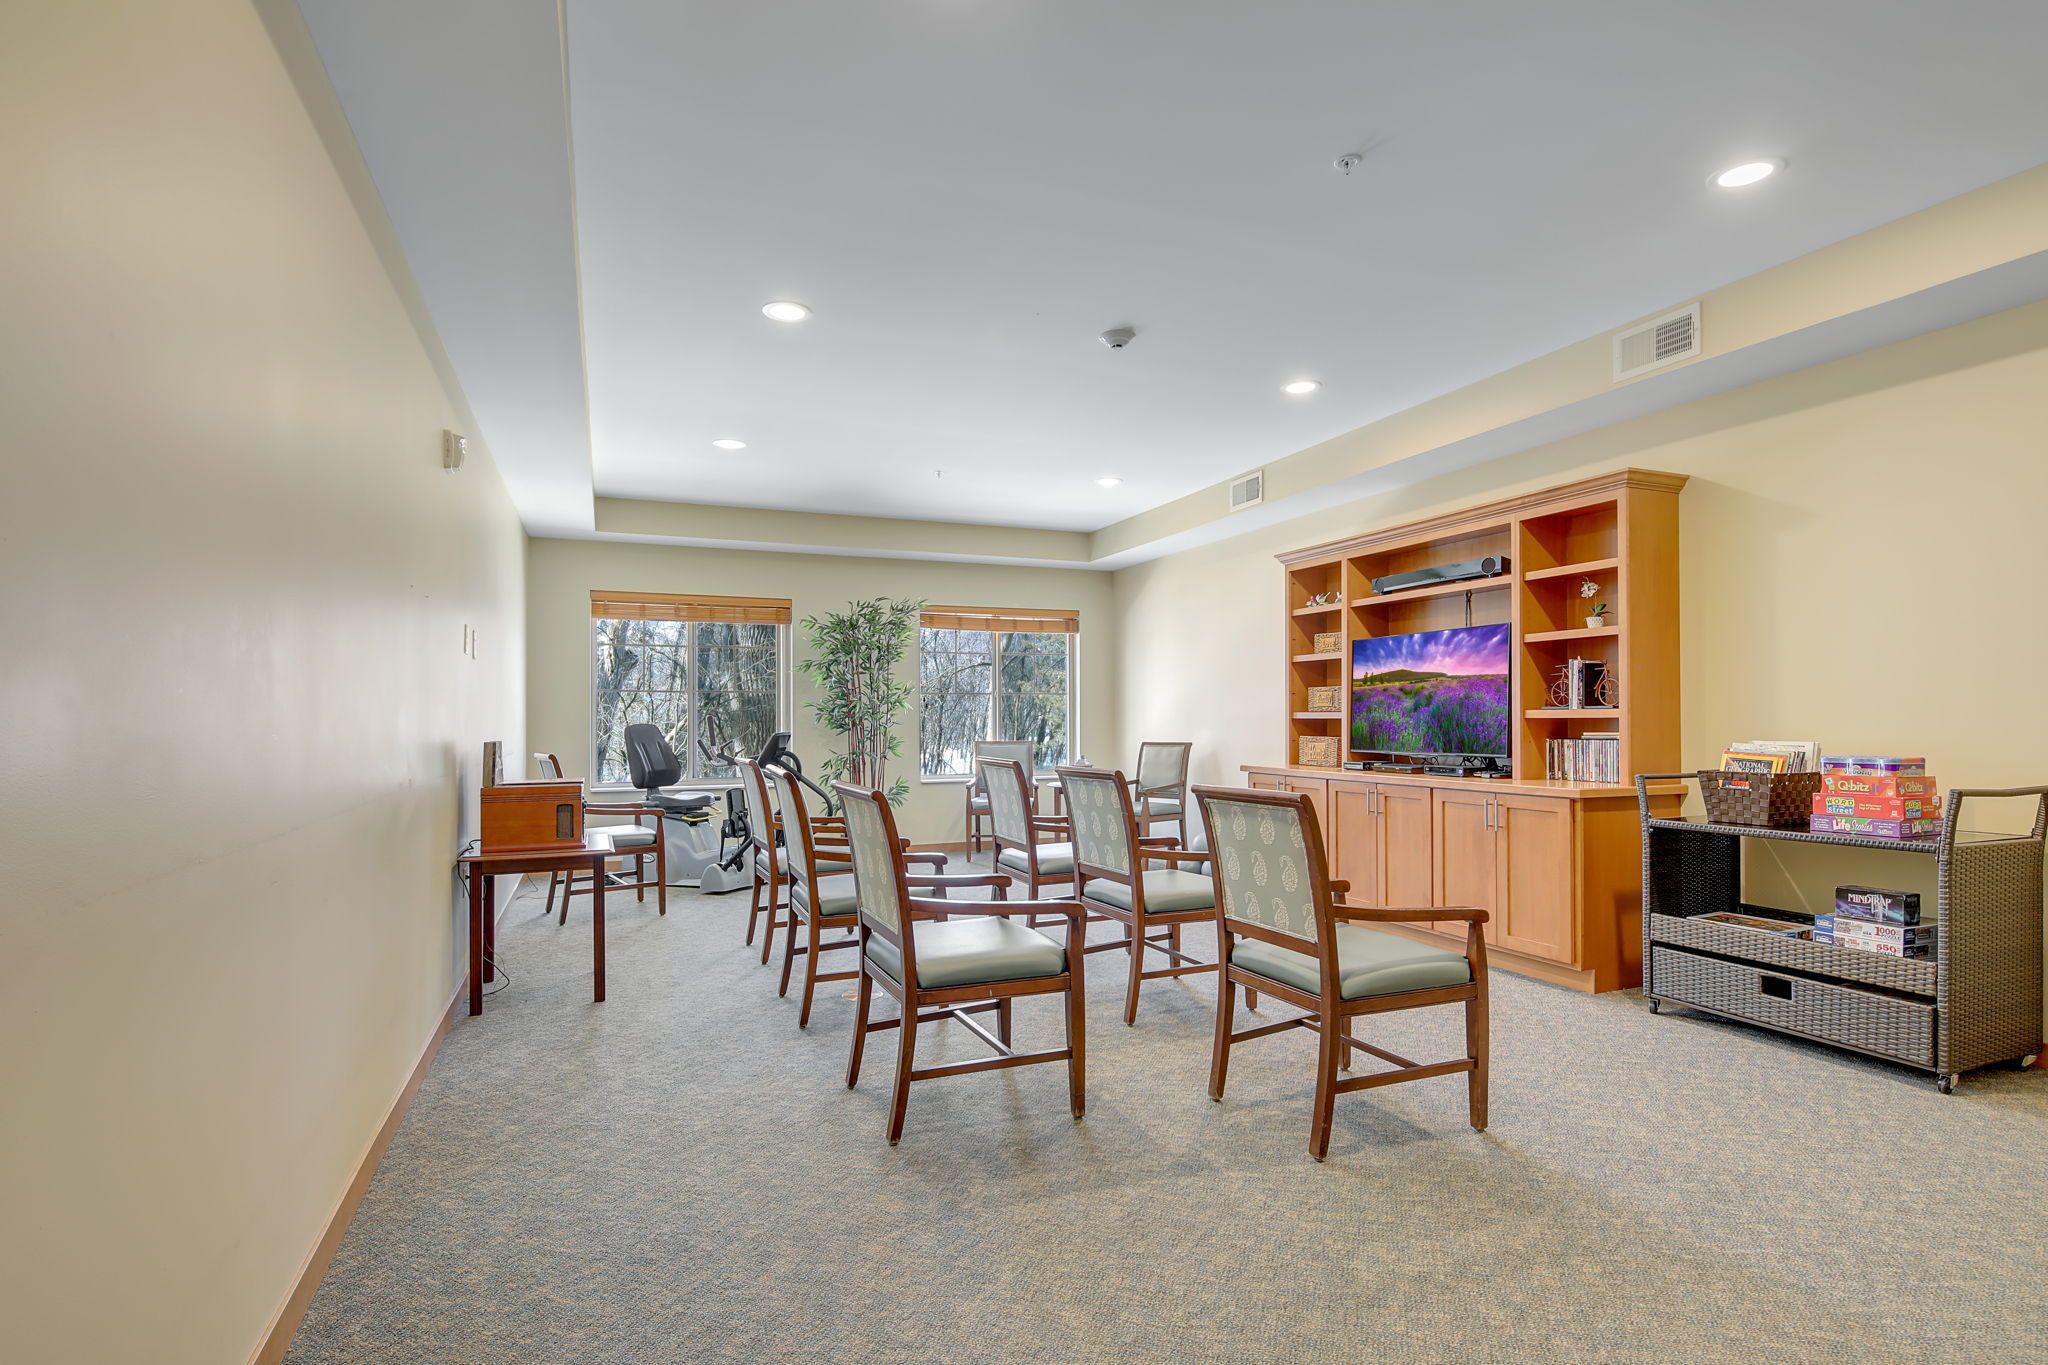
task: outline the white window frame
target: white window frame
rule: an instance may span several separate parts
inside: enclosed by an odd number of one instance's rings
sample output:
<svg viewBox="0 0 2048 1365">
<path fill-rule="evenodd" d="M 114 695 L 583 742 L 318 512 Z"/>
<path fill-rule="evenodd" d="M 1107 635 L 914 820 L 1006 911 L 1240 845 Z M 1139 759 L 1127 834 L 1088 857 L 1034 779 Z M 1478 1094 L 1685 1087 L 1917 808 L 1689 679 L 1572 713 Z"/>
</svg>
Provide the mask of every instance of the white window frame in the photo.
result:
<svg viewBox="0 0 2048 1365">
<path fill-rule="evenodd" d="M 999 637 L 1010 634 L 1064 634 L 1067 640 L 1066 700 L 1067 762 L 1071 763 L 1083 751 L 1081 743 L 1080 667 L 1081 635 L 1079 631 L 1021 631 L 991 630 L 991 686 L 981 739 L 985 741 L 998 738 L 1001 700 L 1000 671 L 1001 645 Z M 921 771 L 922 735 L 920 731 L 917 743 L 920 767 L 919 782 L 930 784 L 968 783 L 974 780 L 973 772 L 954 774 L 926 774 Z M 918 651 L 922 678 L 923 631 L 927 628 L 920 625 Z M 923 689 L 920 681 L 919 692 L 919 723 L 921 728 Z"/>
<path fill-rule="evenodd" d="M 692 731 L 687 754 L 678 748 L 678 756 L 684 759 L 684 776 L 674 787 L 724 790 L 738 783 L 738 774 L 728 777 L 705 776 L 702 772 L 703 756 L 697 745 L 698 733 L 696 628 L 706 622 L 690 621 L 684 654 Z M 598 690 L 596 685 L 599 650 L 599 624 L 605 620 L 631 619 L 593 617 L 590 622 L 586 671 L 587 696 L 586 757 L 585 771 L 592 775 L 588 785 L 594 791 L 622 792 L 636 790 L 627 782 L 601 782 L 596 779 L 600 762 L 597 722 Z M 790 634 L 792 627 L 787 622 L 772 625 L 776 633 L 776 729 L 786 731 L 791 729 L 792 703 Z"/>
</svg>

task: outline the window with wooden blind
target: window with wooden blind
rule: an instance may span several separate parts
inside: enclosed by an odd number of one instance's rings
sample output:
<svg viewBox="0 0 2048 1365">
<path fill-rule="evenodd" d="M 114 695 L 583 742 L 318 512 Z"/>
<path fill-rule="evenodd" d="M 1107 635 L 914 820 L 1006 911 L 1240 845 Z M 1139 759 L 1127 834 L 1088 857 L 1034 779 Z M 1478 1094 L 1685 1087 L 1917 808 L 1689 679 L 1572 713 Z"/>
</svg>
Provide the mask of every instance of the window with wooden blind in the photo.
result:
<svg viewBox="0 0 2048 1365">
<path fill-rule="evenodd" d="M 925 776 L 971 776 L 975 740 L 1029 740 L 1035 745 L 1036 763 L 1043 769 L 1068 760 L 1073 730 L 1078 612 L 929 605 L 922 614 L 920 636 L 920 771 Z"/>
<path fill-rule="evenodd" d="M 644 722 L 658 725 L 684 763 L 686 780 L 729 778 L 736 770 L 718 757 L 735 741 L 746 756 L 758 752 L 786 720 L 786 656 L 791 604 L 787 599 L 593 591 L 592 780 L 605 785 L 630 781 L 622 740 L 627 725 Z"/>
</svg>

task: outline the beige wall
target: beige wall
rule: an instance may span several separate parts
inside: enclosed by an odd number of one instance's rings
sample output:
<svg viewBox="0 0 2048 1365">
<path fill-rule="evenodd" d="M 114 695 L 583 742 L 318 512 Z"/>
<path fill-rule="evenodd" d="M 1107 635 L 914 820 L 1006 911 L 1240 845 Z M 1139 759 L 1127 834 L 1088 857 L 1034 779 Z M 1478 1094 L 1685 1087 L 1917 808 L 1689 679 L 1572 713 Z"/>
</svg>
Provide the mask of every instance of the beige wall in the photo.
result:
<svg viewBox="0 0 2048 1365">
<path fill-rule="evenodd" d="M 2039 701 L 2048 658 L 2040 601 L 2048 482 L 2048 304 L 2034 304 L 1259 532 L 1118 572 L 1116 629 L 1122 677 L 1149 681 L 1119 692 L 1121 734 L 1184 733 L 1196 740 L 1196 780 L 1238 781 L 1237 765 L 1281 759 L 1282 632 L 1276 552 L 1626 465 L 1681 472 L 1693 479 L 1682 495 L 1683 761 L 1708 767 L 1731 738 L 1813 738 L 1831 752 L 1924 753 L 1949 785 L 2002 786 L 2048 782 L 2048 715 Z M 1804 891 L 1830 892 L 1839 864 L 1805 865 Z M 1783 904 L 1797 904 L 1801 889 L 1768 875 L 1756 885 Z M 1898 858 L 1847 870 L 1902 885 Z"/>
<path fill-rule="evenodd" d="M 456 989 L 461 931 L 450 865 L 465 831 L 458 811 L 484 738 L 522 739 L 522 534 L 486 455 L 453 477 L 438 469 L 439 430 L 458 423 L 405 309 L 257 17 L 245 0 L 102 3 L 0 7 L 0 241 L 0 650 L 0 1039 L 0 1355 L 12 1361 L 220 1365 L 248 1358 Z M 463 657 L 463 626 L 480 626 L 481 658 Z"/>
<path fill-rule="evenodd" d="M 917 598 L 948 605 L 1077 609 L 1081 614 L 1077 751 L 1097 762 L 1128 761 L 1116 746 L 1114 703 L 1116 652 L 1107 631 L 1111 615 L 1110 575 L 1101 572 L 535 538 L 527 551 L 530 734 L 534 750 L 558 753 L 570 773 L 590 771 L 590 591 L 594 589 L 790 597 L 797 621 L 865 597 Z M 898 817 L 905 835 L 921 842 L 951 842 L 962 838 L 962 800 L 957 785 L 916 781 L 916 710 L 914 700 L 898 733 L 905 751 L 896 772 L 912 779 L 912 790 Z M 793 745 L 812 769 L 833 751 L 804 704 L 817 695 L 809 678 L 794 677 Z M 793 626 L 793 658 L 806 654 L 801 625 Z M 900 676 L 915 683 L 915 651 L 911 651 Z"/>
</svg>

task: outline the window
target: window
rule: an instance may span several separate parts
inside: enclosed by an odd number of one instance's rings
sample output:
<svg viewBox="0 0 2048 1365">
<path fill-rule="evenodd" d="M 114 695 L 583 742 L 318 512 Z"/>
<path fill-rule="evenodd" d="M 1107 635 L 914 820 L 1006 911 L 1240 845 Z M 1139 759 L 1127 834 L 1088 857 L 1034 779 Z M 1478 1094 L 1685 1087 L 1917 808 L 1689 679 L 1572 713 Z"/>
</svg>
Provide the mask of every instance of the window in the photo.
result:
<svg viewBox="0 0 2048 1365">
<path fill-rule="evenodd" d="M 969 775 L 975 740 L 1032 740 L 1038 765 L 1045 768 L 1068 760 L 1073 711 L 1074 649 L 1078 632 L 1077 612 L 998 611 L 963 607 L 928 607 L 923 614 L 920 636 L 920 772 L 926 776 Z"/>
<path fill-rule="evenodd" d="M 735 740 L 744 754 L 757 753 L 784 722 L 784 655 L 791 605 L 781 600 L 593 592 L 593 762 L 590 769 L 597 784 L 625 784 L 631 780 L 622 742 L 627 725 L 645 722 L 658 725 L 683 762 L 685 781 L 732 776 L 736 770 L 712 757 Z"/>
</svg>

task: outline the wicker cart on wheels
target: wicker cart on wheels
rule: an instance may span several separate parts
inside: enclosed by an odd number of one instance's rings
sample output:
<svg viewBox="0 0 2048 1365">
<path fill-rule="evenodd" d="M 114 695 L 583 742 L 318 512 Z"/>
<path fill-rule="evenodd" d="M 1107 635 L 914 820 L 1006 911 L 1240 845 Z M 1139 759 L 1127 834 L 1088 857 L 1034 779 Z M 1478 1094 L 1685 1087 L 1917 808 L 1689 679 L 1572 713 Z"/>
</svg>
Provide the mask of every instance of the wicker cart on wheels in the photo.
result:
<svg viewBox="0 0 2048 1365">
<path fill-rule="evenodd" d="M 1701 779 L 1699 773 L 1639 775 L 1636 779 L 1643 836 L 1643 992 L 1653 1012 L 1668 1002 L 1896 1062 L 1932 1075 L 1947 1094 L 1965 1071 L 2002 1062 L 2027 1066 L 2042 1049 L 2043 923 L 2043 852 L 2048 833 L 2048 787 L 1950 790 L 1940 835 L 1921 839 L 1891 840 L 1651 815 L 1649 784 Z M 1742 903 L 1742 844 L 1753 838 L 1871 849 L 1937 860 L 1936 954 L 1929 958 L 1899 958 L 1696 919 L 1714 911 L 1744 911 L 1796 922 L 1810 916 Z M 1964 801 L 2025 797 L 2035 802 L 2032 831 L 2024 835 L 1970 832 L 1959 826 Z"/>
</svg>

